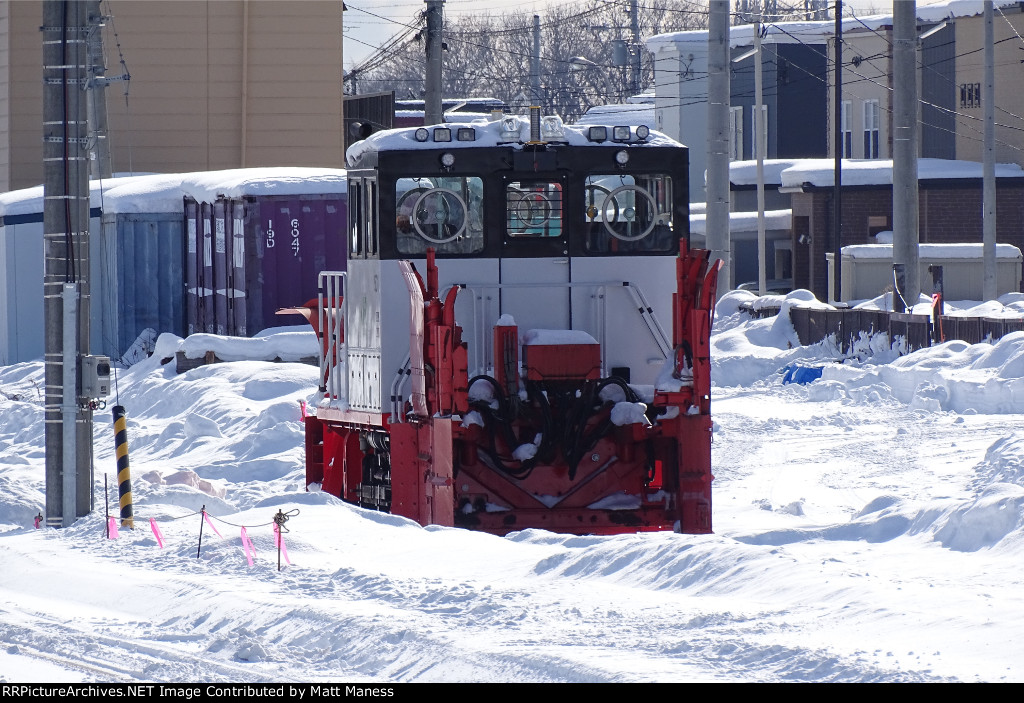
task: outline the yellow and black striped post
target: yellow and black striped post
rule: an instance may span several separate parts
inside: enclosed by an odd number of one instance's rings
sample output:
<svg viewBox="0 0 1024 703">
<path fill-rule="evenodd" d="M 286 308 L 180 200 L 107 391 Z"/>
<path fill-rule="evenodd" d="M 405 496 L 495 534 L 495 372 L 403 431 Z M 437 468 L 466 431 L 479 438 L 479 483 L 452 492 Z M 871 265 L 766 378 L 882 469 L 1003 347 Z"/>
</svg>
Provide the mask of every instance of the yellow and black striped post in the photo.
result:
<svg viewBox="0 0 1024 703">
<path fill-rule="evenodd" d="M 121 520 L 121 527 L 134 528 L 127 436 L 127 426 L 124 406 L 115 405 L 112 412 L 114 421 L 118 485 Z"/>
</svg>

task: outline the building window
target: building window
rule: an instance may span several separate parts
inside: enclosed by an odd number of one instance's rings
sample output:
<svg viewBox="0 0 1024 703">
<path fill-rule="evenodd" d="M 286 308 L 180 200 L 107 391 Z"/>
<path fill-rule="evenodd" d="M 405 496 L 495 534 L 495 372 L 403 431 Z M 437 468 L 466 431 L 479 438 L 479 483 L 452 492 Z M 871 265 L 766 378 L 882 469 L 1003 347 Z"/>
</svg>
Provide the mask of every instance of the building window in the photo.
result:
<svg viewBox="0 0 1024 703">
<path fill-rule="evenodd" d="M 763 117 L 762 140 L 764 147 L 764 152 L 765 158 L 768 158 L 769 149 L 768 148 L 768 105 L 761 105 L 761 113 Z M 756 127 L 756 109 L 752 107 L 751 114 L 752 119 L 751 130 L 752 139 L 751 148 L 751 155 L 753 159 L 757 159 L 757 143 L 753 136 L 757 134 Z"/>
<path fill-rule="evenodd" d="M 743 160 L 743 107 L 730 107 L 730 161 Z"/>
<path fill-rule="evenodd" d="M 879 158 L 879 100 L 868 100 L 863 103 L 864 113 L 864 129 L 863 133 L 864 147 L 864 158 L 871 159 Z"/>
<path fill-rule="evenodd" d="M 852 106 L 851 101 L 843 101 L 841 104 L 840 127 L 842 149 L 841 158 L 852 158 Z"/>
<path fill-rule="evenodd" d="M 960 108 L 976 108 L 981 107 L 981 98 L 980 83 L 966 83 L 960 85 Z"/>
</svg>

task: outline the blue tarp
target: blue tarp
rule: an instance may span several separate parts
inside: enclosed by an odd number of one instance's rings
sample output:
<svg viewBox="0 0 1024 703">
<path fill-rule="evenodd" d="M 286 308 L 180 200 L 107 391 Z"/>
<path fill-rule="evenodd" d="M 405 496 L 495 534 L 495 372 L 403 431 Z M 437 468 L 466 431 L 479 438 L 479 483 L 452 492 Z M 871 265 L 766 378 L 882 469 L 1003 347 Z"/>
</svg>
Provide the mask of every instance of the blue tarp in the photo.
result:
<svg viewBox="0 0 1024 703">
<path fill-rule="evenodd" d="M 823 367 L 813 367 L 794 365 L 784 368 L 785 374 L 783 380 L 783 384 L 795 383 L 802 384 L 810 383 L 820 378 L 823 372 Z"/>
</svg>

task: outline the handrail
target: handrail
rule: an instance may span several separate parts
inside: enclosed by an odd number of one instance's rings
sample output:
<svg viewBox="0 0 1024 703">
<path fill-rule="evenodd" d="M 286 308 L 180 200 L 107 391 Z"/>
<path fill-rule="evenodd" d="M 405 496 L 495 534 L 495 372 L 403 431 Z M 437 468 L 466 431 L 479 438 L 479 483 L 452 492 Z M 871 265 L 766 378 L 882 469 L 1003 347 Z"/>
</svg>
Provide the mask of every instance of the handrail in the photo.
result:
<svg viewBox="0 0 1024 703">
<path fill-rule="evenodd" d="M 322 390 L 332 402 L 343 399 L 343 403 L 347 407 L 349 395 L 349 381 L 348 344 L 338 342 L 344 339 L 344 321 L 347 316 L 348 299 L 345 293 L 347 273 L 339 271 L 322 271 L 318 278 L 318 314 L 326 344 L 319 344 L 320 367 Z M 339 380 L 339 374 L 332 373 L 342 364 L 344 371 Z M 335 302 L 340 298 L 342 302 L 340 312 Z"/>
</svg>

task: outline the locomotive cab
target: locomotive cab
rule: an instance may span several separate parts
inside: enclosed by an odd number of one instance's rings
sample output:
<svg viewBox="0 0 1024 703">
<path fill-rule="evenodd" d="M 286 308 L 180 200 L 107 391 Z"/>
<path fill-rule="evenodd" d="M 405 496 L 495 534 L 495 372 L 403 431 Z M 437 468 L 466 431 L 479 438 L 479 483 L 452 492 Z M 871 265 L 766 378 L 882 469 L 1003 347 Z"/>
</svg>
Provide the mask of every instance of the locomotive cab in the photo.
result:
<svg viewBox="0 0 1024 703">
<path fill-rule="evenodd" d="M 361 505 L 402 514 L 425 524 L 460 525 L 501 534 L 531 526 L 584 534 L 660 529 L 710 533 L 710 388 L 707 343 L 717 266 L 688 246 L 687 149 L 643 127 L 573 127 L 535 113 L 529 121 L 519 117 L 378 133 L 349 148 L 349 246 L 347 271 L 321 273 L 322 385 L 315 414 L 307 418 L 307 482 Z"/>
</svg>

